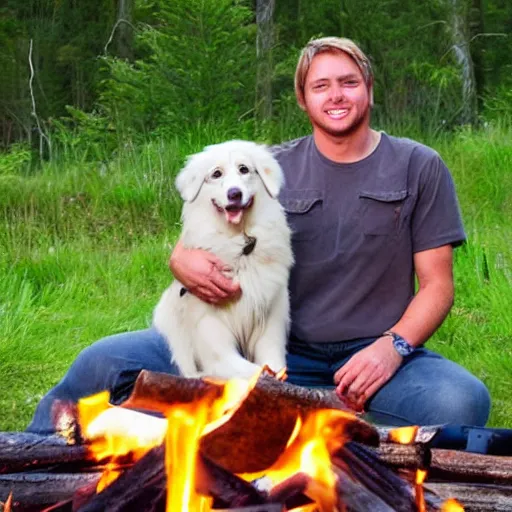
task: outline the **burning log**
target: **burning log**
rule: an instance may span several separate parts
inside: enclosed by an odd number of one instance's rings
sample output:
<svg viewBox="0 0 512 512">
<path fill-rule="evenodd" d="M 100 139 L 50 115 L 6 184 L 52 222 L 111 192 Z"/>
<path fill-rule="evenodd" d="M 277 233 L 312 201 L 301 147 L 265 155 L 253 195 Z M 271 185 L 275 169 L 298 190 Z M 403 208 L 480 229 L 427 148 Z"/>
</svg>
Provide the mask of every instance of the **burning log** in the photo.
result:
<svg viewBox="0 0 512 512">
<path fill-rule="evenodd" d="M 58 465 L 62 472 L 65 468 L 90 466 L 94 463 L 87 459 L 88 450 L 86 446 L 80 445 L 68 445 L 64 438 L 57 436 L 45 436 L 29 433 L 4 432 L 0 434 L 0 474 L 16 472 L 54 465 Z"/>
<path fill-rule="evenodd" d="M 133 391 L 129 398 L 122 405 L 127 407 L 151 410 L 159 410 L 163 413 L 172 403 L 189 403 L 202 398 L 211 393 L 218 397 L 223 393 L 223 382 L 204 379 L 184 378 L 162 373 L 143 370 L 139 374 Z M 257 381 L 255 388 L 264 395 L 275 401 L 279 399 L 281 405 L 285 403 L 294 407 L 301 411 L 324 408 L 347 410 L 343 403 L 332 391 L 323 389 L 311 389 L 290 384 L 276 379 L 268 375 L 263 374 Z M 378 436 L 377 430 L 371 432 L 372 437 Z"/>
<path fill-rule="evenodd" d="M 267 503 L 267 495 L 256 488 L 246 481 L 217 465 L 199 453 L 198 462 L 198 474 L 196 478 L 199 485 L 196 486 L 202 494 L 214 497 L 217 507 L 239 507 L 253 505 L 259 505 Z"/>
<path fill-rule="evenodd" d="M 110 512 L 153 511 L 157 512 L 165 510 L 167 481 L 164 463 L 164 447 L 162 445 L 151 450 L 131 468 L 125 470 L 122 475 L 101 492 L 96 495 L 93 489 L 88 496 L 84 492 L 74 504 L 73 511 L 82 512 L 102 512 L 106 509 Z M 199 454 L 198 461 L 198 471 L 197 478 L 199 490 L 203 495 L 213 497 L 215 506 L 219 508 L 228 508 L 262 504 L 267 503 L 267 495 L 259 491 L 248 482 L 225 470 Z"/>
<path fill-rule="evenodd" d="M 455 498 L 463 504 L 465 512 L 510 512 L 512 509 L 512 486 L 485 484 L 453 483 L 452 482 L 428 482 L 424 485 L 426 490 L 433 493 L 438 497 L 439 501 Z"/>
<path fill-rule="evenodd" d="M 392 443 L 382 443 L 375 449 L 375 453 L 381 461 L 392 467 L 402 469 L 423 469 L 429 467 L 431 460 L 431 451 L 427 446 L 420 444 L 403 445 Z"/>
<path fill-rule="evenodd" d="M 429 471 L 429 478 L 456 481 L 504 484 L 512 485 L 512 457 L 476 454 L 472 453 L 453 450 L 437 449 L 432 449 L 432 459 Z"/>
<path fill-rule="evenodd" d="M 131 511 L 135 510 L 139 512 L 165 511 L 166 483 L 166 476 L 164 466 L 164 449 L 162 445 L 151 450 L 132 467 L 126 470 L 112 483 L 101 492 L 96 494 L 94 489 L 88 489 L 89 493 L 83 493 L 73 502 L 73 512 L 102 512 L 106 510 L 113 512 Z"/>
<path fill-rule="evenodd" d="M 442 425 L 433 425 L 431 426 L 421 426 L 399 427 L 382 427 L 378 426 L 376 427 L 378 431 L 381 443 L 397 443 L 396 438 L 401 436 L 397 435 L 398 434 L 405 431 L 410 431 L 410 436 L 409 443 L 429 444 L 442 429 Z"/>
<path fill-rule="evenodd" d="M 269 492 L 269 502 L 274 503 L 284 503 L 288 509 L 291 509 L 305 505 L 312 502 L 304 493 L 312 480 L 310 476 L 304 473 L 300 472 L 295 474 L 273 487 Z"/>
<path fill-rule="evenodd" d="M 209 395 L 213 395 L 216 398 L 221 397 L 224 387 L 222 383 L 203 379 L 187 378 L 180 377 L 167 374 L 142 370 L 137 378 L 134 388 L 130 396 L 122 405 L 125 407 L 155 411 L 165 412 L 170 405 L 176 403 L 189 403 L 197 401 Z"/>
<path fill-rule="evenodd" d="M 373 494 L 393 509 L 407 511 L 411 511 L 415 510 L 415 500 L 409 483 L 401 478 L 387 467 L 385 463 L 382 462 L 374 451 L 358 443 L 350 442 L 344 445 L 332 458 L 333 464 L 346 473 L 353 479 L 357 479 L 369 492 Z"/>
<path fill-rule="evenodd" d="M 396 509 L 390 506 L 377 495 L 350 477 L 347 473 L 335 465 L 334 470 L 337 476 L 337 491 L 341 501 L 351 511 L 386 512 L 395 512 Z"/>
<path fill-rule="evenodd" d="M 275 379 L 264 374 L 227 421 L 202 437 L 199 450 L 209 459 L 228 470 L 235 473 L 260 471 L 272 465 L 283 451 L 294 429 L 298 417 L 307 415 L 308 411 L 327 408 L 345 410 L 344 406 L 332 391 L 299 387 Z M 186 379 L 165 374 L 142 371 L 137 380 L 133 393 L 121 406 L 126 407 L 159 410 L 163 412 L 168 408 L 170 403 L 180 402 L 187 403 L 211 393 L 219 397 L 223 385 L 206 380 L 198 379 Z M 378 433 L 375 428 L 348 412 L 343 430 L 347 438 L 373 445 L 378 445 Z M 238 456 L 232 457 L 234 451 Z"/>
</svg>

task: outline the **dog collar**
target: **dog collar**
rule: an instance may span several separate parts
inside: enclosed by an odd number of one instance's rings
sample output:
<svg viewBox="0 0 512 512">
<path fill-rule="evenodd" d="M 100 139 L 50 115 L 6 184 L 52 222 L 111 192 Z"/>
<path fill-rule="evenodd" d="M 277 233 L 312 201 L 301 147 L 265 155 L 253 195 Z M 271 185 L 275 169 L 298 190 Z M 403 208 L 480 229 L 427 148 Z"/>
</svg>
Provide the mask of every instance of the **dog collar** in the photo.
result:
<svg viewBox="0 0 512 512">
<path fill-rule="evenodd" d="M 256 237 L 250 236 L 244 233 L 244 237 L 246 243 L 242 250 L 242 254 L 246 256 L 253 252 L 254 249 L 257 241 Z"/>
</svg>

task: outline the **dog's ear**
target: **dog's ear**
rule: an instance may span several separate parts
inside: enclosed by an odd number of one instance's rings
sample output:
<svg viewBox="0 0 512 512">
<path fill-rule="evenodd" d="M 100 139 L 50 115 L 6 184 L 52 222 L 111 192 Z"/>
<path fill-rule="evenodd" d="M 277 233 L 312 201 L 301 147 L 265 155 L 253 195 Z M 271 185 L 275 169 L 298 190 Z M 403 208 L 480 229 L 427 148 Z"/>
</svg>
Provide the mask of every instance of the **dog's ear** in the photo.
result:
<svg viewBox="0 0 512 512">
<path fill-rule="evenodd" d="M 257 172 L 263 183 L 269 195 L 273 198 L 277 198 L 280 190 L 284 183 L 284 176 L 281 167 L 268 148 L 262 145 L 255 144 L 254 147 L 253 157 Z"/>
<path fill-rule="evenodd" d="M 176 177 L 175 185 L 183 200 L 187 202 L 193 202 L 199 194 L 207 171 L 207 165 L 203 153 L 200 153 L 189 156 L 183 168 Z"/>
</svg>

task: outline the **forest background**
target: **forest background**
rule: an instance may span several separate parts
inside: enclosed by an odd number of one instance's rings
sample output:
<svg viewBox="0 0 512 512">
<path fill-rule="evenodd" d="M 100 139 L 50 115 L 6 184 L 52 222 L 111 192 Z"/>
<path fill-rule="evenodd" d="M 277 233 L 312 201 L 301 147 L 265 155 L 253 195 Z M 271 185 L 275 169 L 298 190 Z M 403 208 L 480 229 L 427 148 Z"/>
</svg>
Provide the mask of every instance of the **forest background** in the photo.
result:
<svg viewBox="0 0 512 512">
<path fill-rule="evenodd" d="M 43 394 L 59 380 L 81 349 L 103 336 L 147 326 L 157 299 L 170 280 L 167 259 L 179 229 L 180 202 L 172 182 L 186 156 L 208 144 L 236 137 L 273 143 L 309 133 L 308 121 L 294 102 L 293 73 L 300 48 L 312 37 L 335 35 L 353 38 L 370 55 L 376 74 L 373 126 L 393 134 L 414 138 L 436 148 L 453 171 L 469 241 L 455 255 L 456 302 L 451 314 L 428 345 L 467 367 L 487 384 L 494 399 L 490 425 L 512 428 L 512 226 L 512 3 L 506 0 L 320 0 L 94 0 L 3 0 L 0 10 L 0 376 L 0 430 L 23 430 Z"/>
</svg>

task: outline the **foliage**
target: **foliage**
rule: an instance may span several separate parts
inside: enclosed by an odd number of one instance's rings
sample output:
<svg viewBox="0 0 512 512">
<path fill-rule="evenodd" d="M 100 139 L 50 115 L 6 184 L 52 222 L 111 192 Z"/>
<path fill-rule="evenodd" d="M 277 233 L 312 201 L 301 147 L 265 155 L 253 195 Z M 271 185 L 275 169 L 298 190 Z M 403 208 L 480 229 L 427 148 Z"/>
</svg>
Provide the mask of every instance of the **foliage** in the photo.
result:
<svg viewBox="0 0 512 512">
<path fill-rule="evenodd" d="M 110 74 L 101 84 L 100 103 L 109 118 L 115 120 L 123 128 L 141 133 L 174 134 L 182 132 L 183 128 L 194 124 L 200 119 L 206 121 L 215 120 L 236 123 L 239 117 L 252 108 L 254 103 L 254 68 L 251 64 L 254 60 L 255 34 L 251 11 L 241 2 L 234 3 L 230 0 L 219 0 L 215 2 L 205 2 L 201 0 L 192 0 L 185 2 L 154 2 L 153 22 L 155 26 L 142 25 L 136 37 L 137 52 L 145 57 L 132 63 L 117 58 L 107 58 L 105 62 Z"/>
<path fill-rule="evenodd" d="M 151 134 L 175 134 L 199 120 L 252 123 L 255 103 L 256 45 L 255 3 L 247 0 L 123 0 L 132 15 L 121 24 L 117 1 L 79 2 L 47 0 L 6 0 L 0 10 L 0 91 L 0 148 L 21 140 L 36 145 L 29 86 L 28 46 L 31 39 L 34 46 L 33 61 L 35 76 L 34 98 L 39 119 L 47 132 L 58 131 L 57 142 L 71 137 L 56 120 L 65 117 L 64 125 L 83 141 L 88 135 L 98 140 L 105 132 L 111 146 Z M 434 0 L 425 4 L 407 0 L 356 0 L 311 2 L 288 0 L 276 3 L 274 20 L 273 83 L 274 118 L 265 124 L 265 133 L 274 132 L 272 126 L 288 116 L 293 99 L 293 74 L 299 49 L 313 36 L 339 35 L 355 39 L 371 57 L 376 72 L 374 120 L 377 126 L 393 125 L 419 133 L 435 133 L 456 128 L 460 122 L 463 100 L 460 64 L 454 59 L 454 12 L 459 13 L 465 40 L 472 57 L 481 118 L 496 118 L 496 111 L 506 107 L 512 85 L 512 6 L 502 0 Z M 127 29 L 133 32 L 121 52 L 117 43 Z M 75 109 L 70 117 L 68 107 Z"/>
<path fill-rule="evenodd" d="M 31 161 L 32 157 L 30 149 L 24 144 L 19 143 L 15 144 L 12 144 L 7 152 L 3 154 L 0 160 L 0 176 L 5 175 L 17 175 L 23 173 L 23 172 Z"/>
</svg>

